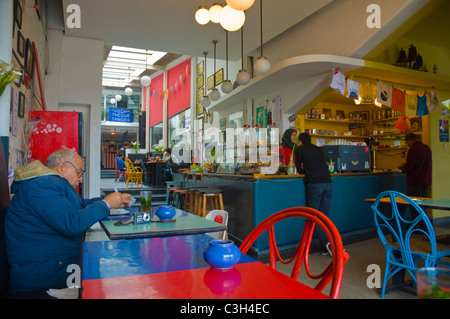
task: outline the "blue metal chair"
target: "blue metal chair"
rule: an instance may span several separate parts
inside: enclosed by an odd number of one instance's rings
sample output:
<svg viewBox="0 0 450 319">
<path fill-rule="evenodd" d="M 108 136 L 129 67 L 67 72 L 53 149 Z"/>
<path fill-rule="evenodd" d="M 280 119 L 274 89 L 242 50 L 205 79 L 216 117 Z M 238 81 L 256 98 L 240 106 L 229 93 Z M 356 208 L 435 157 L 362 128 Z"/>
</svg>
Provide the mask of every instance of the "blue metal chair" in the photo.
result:
<svg viewBox="0 0 450 319">
<path fill-rule="evenodd" d="M 416 202 L 404 194 L 394 191 L 386 191 L 379 194 L 371 208 L 373 210 L 378 234 L 386 250 L 386 264 L 381 294 L 381 298 L 384 298 L 387 281 L 404 268 L 410 274 L 415 284 L 416 282 L 416 272 L 419 267 L 433 267 L 439 264 L 447 264 L 441 260 L 443 257 L 450 256 L 450 246 L 437 244 L 434 230 L 432 225 L 426 214 Z M 423 266 L 418 265 L 420 260 L 423 260 Z M 408 215 L 406 207 L 411 208 Z M 387 235 L 391 235 L 389 242 Z M 399 210 L 399 206 L 404 208 Z"/>
</svg>

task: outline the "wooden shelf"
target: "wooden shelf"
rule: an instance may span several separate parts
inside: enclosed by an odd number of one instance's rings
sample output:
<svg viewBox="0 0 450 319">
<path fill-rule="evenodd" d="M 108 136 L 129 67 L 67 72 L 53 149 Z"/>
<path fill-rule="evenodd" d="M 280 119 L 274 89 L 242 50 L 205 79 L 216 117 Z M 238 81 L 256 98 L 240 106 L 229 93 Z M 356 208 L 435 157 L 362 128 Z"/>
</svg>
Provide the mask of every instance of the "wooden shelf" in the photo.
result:
<svg viewBox="0 0 450 319">
<path fill-rule="evenodd" d="M 344 135 L 335 135 L 317 134 L 311 134 L 312 137 L 317 137 L 334 138 L 350 138 L 361 139 L 370 138 L 367 136 L 358 136 L 352 135 L 348 136 Z"/>
<path fill-rule="evenodd" d="M 350 124 L 365 125 L 369 124 L 369 122 L 363 121 L 352 121 L 334 120 L 327 120 L 319 119 L 305 118 L 305 121 L 311 121 L 327 123 L 340 124 Z"/>
</svg>

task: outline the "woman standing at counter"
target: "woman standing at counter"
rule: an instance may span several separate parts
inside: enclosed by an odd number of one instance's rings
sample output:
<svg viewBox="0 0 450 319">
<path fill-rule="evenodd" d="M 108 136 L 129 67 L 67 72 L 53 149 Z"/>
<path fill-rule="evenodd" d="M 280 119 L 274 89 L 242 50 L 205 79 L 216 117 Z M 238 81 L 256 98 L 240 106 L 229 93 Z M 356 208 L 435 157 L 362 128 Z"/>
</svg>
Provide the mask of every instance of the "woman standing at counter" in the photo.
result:
<svg viewBox="0 0 450 319">
<path fill-rule="evenodd" d="M 297 131 L 293 129 L 287 129 L 284 133 L 282 139 L 281 146 L 279 151 L 280 163 L 282 165 L 288 166 L 290 162 L 291 157 L 294 144 L 295 142 L 296 144 Z M 295 164 L 295 154 L 293 157 L 293 164 Z"/>
</svg>

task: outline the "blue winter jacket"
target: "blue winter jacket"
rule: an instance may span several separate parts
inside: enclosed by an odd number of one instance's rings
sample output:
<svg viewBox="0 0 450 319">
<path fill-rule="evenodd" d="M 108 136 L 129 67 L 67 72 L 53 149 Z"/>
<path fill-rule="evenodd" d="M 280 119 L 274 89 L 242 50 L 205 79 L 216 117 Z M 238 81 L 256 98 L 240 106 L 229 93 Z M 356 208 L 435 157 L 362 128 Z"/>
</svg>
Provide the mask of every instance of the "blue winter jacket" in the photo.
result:
<svg viewBox="0 0 450 319">
<path fill-rule="evenodd" d="M 109 214 L 109 210 L 105 202 L 98 198 L 90 200 L 83 199 L 76 190 L 67 180 L 37 161 L 16 170 L 15 179 L 11 186 L 11 191 L 14 195 L 7 211 L 5 222 L 5 235 L 8 261 L 10 265 L 10 292 L 45 290 L 52 288 L 67 288 L 67 277 L 73 273 L 67 271 L 67 267 L 72 264 L 80 264 L 80 256 L 81 244 L 84 240 L 84 233 L 89 227 Z"/>
</svg>

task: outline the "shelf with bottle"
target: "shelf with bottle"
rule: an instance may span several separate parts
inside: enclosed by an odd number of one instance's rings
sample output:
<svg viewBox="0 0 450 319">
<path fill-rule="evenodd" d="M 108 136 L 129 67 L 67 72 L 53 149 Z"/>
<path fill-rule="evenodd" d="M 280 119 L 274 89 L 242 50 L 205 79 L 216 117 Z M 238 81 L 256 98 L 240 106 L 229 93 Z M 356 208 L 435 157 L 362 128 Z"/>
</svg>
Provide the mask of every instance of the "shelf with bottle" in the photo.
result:
<svg viewBox="0 0 450 319">
<path fill-rule="evenodd" d="M 305 118 L 305 121 L 318 122 L 326 123 L 341 124 L 353 124 L 362 125 L 369 124 L 369 122 L 367 121 L 351 121 L 347 120 L 325 119 L 319 119 Z"/>
</svg>

